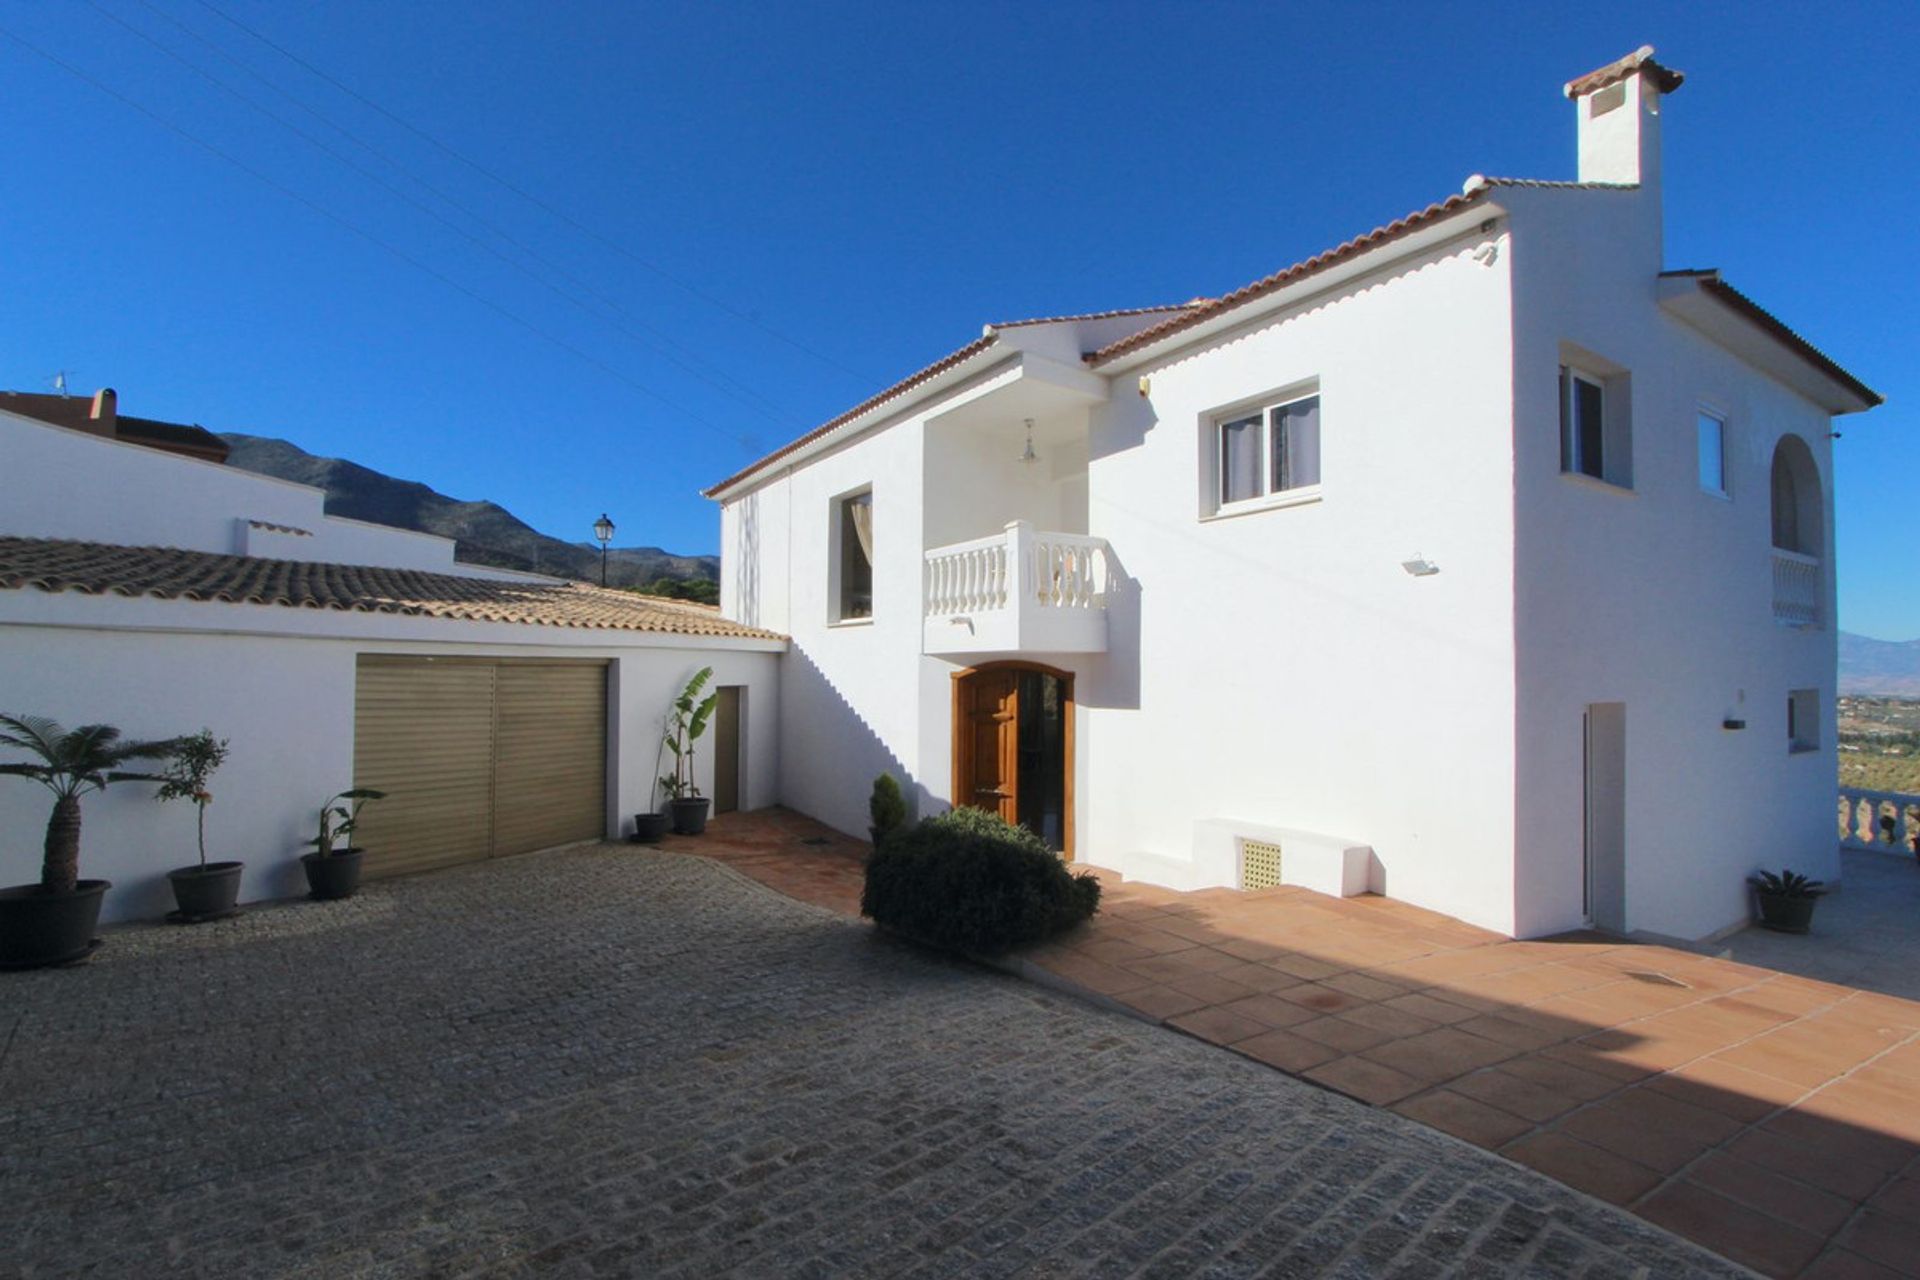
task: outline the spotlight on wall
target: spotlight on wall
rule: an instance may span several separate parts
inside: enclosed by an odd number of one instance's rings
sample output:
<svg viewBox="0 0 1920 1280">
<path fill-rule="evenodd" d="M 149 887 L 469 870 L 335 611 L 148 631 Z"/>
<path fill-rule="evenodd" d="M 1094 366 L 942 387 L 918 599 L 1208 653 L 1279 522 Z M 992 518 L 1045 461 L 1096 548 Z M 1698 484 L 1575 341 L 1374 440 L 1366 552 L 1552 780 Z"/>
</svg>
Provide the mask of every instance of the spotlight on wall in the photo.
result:
<svg viewBox="0 0 1920 1280">
<path fill-rule="evenodd" d="M 1439 566 L 1417 553 L 1413 557 L 1402 562 L 1402 568 L 1411 576 L 1419 577 L 1436 575 L 1440 570 Z"/>
</svg>

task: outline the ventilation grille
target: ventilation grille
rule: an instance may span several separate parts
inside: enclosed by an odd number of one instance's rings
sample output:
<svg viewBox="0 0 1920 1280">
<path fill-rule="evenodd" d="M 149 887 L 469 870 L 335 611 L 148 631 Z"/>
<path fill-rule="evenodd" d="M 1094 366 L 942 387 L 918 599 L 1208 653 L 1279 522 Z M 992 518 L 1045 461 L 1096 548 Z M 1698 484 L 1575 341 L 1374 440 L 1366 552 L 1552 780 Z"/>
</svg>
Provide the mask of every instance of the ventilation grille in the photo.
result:
<svg viewBox="0 0 1920 1280">
<path fill-rule="evenodd" d="M 1278 887 L 1281 883 L 1282 850 L 1280 844 L 1244 839 L 1240 841 L 1241 887 L 1245 890 L 1256 890 Z"/>
</svg>

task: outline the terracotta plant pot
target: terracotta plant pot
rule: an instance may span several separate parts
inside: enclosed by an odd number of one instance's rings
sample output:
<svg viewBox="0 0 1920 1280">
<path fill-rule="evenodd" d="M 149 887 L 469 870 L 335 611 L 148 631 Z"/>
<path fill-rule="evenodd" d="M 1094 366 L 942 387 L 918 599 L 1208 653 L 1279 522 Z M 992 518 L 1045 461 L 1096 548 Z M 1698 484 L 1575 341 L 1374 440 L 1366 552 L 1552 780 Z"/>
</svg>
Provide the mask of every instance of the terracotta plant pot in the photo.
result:
<svg viewBox="0 0 1920 1280">
<path fill-rule="evenodd" d="M 181 868 L 167 873 L 179 909 L 168 918 L 178 922 L 193 923 L 222 918 L 235 912 L 244 865 L 241 861 L 229 861 Z"/>
<path fill-rule="evenodd" d="M 38 884 L 0 889 L 0 969 L 28 969 L 70 963 L 88 956 L 98 943 L 94 936 L 105 890 L 110 883 L 103 880 L 79 880 L 73 893 L 51 894 Z"/>
<path fill-rule="evenodd" d="M 316 900 L 338 900 L 353 896 L 359 887 L 364 850 L 357 848 L 336 851 L 324 857 L 316 853 L 303 854 L 301 859 L 309 886 L 310 897 Z"/>
<path fill-rule="evenodd" d="M 710 802 L 706 797 L 685 797 L 672 800 L 669 805 L 674 832 L 683 835 L 699 835 L 703 833 L 707 822 Z"/>
<path fill-rule="evenodd" d="M 635 814 L 635 828 L 632 839 L 637 843 L 648 844 L 657 844 L 667 832 L 672 820 L 669 814 L 664 812 L 647 812 Z"/>
</svg>

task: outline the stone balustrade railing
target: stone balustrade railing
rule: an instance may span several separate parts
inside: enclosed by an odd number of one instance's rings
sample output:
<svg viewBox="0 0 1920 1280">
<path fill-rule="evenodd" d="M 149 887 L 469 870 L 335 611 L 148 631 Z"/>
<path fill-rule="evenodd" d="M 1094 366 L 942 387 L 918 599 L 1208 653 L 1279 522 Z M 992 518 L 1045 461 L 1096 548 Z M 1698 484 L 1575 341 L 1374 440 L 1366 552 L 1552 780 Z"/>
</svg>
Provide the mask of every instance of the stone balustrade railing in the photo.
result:
<svg viewBox="0 0 1920 1280">
<path fill-rule="evenodd" d="M 1015 521 L 993 536 L 931 549 L 926 554 L 925 615 L 933 618 L 1001 610 L 1016 604 L 1047 609 L 1086 610 L 1105 608 L 1108 574 L 1108 545 L 1104 539 L 1082 535 L 1035 530 L 1029 522 Z"/>
<path fill-rule="evenodd" d="M 1838 799 L 1838 820 L 1842 847 L 1853 849 L 1889 849 L 1920 853 L 1920 795 L 1845 787 L 1840 787 Z"/>
</svg>

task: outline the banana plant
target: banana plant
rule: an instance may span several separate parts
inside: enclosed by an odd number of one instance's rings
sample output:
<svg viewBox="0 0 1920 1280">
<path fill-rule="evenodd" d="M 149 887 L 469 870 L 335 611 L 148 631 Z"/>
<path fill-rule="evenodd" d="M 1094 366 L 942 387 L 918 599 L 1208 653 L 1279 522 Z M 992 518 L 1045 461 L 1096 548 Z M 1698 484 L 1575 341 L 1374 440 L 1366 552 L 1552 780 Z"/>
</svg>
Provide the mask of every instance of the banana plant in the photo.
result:
<svg viewBox="0 0 1920 1280">
<path fill-rule="evenodd" d="M 308 841 L 320 858 L 333 856 L 335 840 L 348 840 L 357 825 L 359 812 L 366 802 L 386 798 L 386 792 L 370 788 L 354 788 L 342 792 L 328 799 L 320 809 L 317 836 Z M 351 805 L 340 804 L 341 801 L 351 801 Z"/>
<path fill-rule="evenodd" d="M 704 734 L 718 699 L 718 691 L 701 698 L 701 694 L 714 674 L 709 665 L 696 672 L 672 704 L 663 741 L 664 748 L 673 756 L 673 772 L 658 779 L 660 786 L 674 800 L 703 795 L 694 779 L 695 742 Z"/>
<path fill-rule="evenodd" d="M 23 777 L 42 783 L 56 797 L 44 840 L 42 886 L 48 893 L 73 893 L 77 883 L 81 826 L 80 797 L 119 781 L 166 782 L 165 775 L 125 770 L 119 767 L 131 761 L 170 758 L 177 749 L 177 741 L 126 741 L 117 727 L 101 724 L 84 725 L 71 730 L 44 716 L 0 714 L 0 745 L 23 750 L 36 758 L 31 761 L 0 763 L 0 775 Z"/>
</svg>

